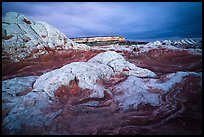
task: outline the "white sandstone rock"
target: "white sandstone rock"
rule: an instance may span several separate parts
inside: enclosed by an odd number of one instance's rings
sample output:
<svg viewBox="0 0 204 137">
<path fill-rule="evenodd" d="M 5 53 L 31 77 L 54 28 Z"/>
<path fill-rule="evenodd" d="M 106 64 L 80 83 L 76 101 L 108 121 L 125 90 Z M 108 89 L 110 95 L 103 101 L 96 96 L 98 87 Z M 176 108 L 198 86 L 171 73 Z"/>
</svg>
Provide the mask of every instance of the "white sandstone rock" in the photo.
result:
<svg viewBox="0 0 204 137">
<path fill-rule="evenodd" d="M 157 89 L 161 90 L 165 92 L 169 92 L 172 87 L 177 83 L 179 83 L 186 77 L 191 75 L 192 76 L 199 76 L 197 77 L 201 76 L 201 74 L 194 72 L 184 72 L 180 71 L 182 72 L 171 73 L 166 75 L 167 78 L 169 78 L 168 80 L 162 83 L 157 80 L 159 79 L 151 79 L 145 84 L 150 88 Z"/>
<path fill-rule="evenodd" d="M 13 134 L 21 132 L 22 128 L 20 128 L 24 125 L 26 125 L 32 127 L 44 127 L 44 123 L 46 122 L 46 117 L 41 110 L 43 108 L 47 107 L 47 105 L 53 102 L 49 100 L 49 98 L 45 92 L 30 92 L 25 95 L 20 96 L 16 96 L 17 93 L 20 93 L 24 91 L 28 88 L 32 88 L 32 85 L 38 77 L 39 76 L 29 76 L 27 77 L 18 77 L 11 79 L 2 81 L 2 110 L 9 110 L 9 112 L 2 121 L 2 126 L 10 130 Z"/>
<path fill-rule="evenodd" d="M 31 87 L 31 85 L 35 82 L 38 77 L 39 76 L 29 76 L 27 77 L 17 77 L 7 80 L 2 81 L 2 95 L 4 94 L 8 94 L 14 97 L 14 95 L 15 97 L 17 93 L 20 93 L 26 89 L 26 88 Z"/>
<path fill-rule="evenodd" d="M 80 49 L 80 45 L 72 41 L 68 38 L 61 32 L 52 26 L 47 23 L 38 21 L 32 21 L 23 15 L 15 12 L 8 12 L 3 19 L 2 24 L 2 37 L 3 35 L 2 44 L 3 42 L 2 47 L 4 51 L 10 54 L 12 59 L 17 62 L 22 59 L 31 55 L 31 56 L 36 57 L 34 56 L 39 55 L 47 52 L 36 53 L 33 55 L 31 53 L 32 50 L 39 49 L 44 49 L 42 48 L 47 47 L 55 50 L 57 46 L 63 47 L 61 48 L 64 49 L 70 49 L 68 48 Z M 20 49 L 24 49 L 27 48 L 29 52 L 25 52 L 23 56 L 20 56 L 21 52 L 15 50 L 16 48 Z M 90 48 L 87 46 L 83 46 L 83 49 Z"/>
<path fill-rule="evenodd" d="M 114 86 L 114 95 L 113 95 L 115 102 L 116 102 L 120 105 L 118 106 L 124 110 L 127 110 L 131 108 L 136 108 L 140 103 L 144 103 L 146 104 L 148 103 L 152 105 L 152 106 L 156 106 L 159 105 L 160 99 L 160 94 L 158 93 L 152 93 L 148 91 L 153 90 L 155 90 L 153 89 L 159 90 L 164 93 L 166 92 L 170 92 L 174 85 L 178 83 L 181 83 L 184 78 L 190 76 L 202 77 L 202 73 L 190 72 L 178 72 L 174 73 L 171 73 L 166 75 L 167 80 L 163 81 L 162 81 L 159 79 L 151 79 L 153 78 L 144 79 L 133 76 L 129 76 L 126 80 L 121 83 Z"/>
<path fill-rule="evenodd" d="M 130 108 L 135 108 L 141 103 L 149 103 L 154 106 L 158 105 L 160 100 L 159 99 L 159 94 L 151 93 L 147 91 L 147 87 L 144 82 L 143 79 L 133 76 L 129 76 L 126 80 L 119 84 L 115 86 L 114 91 L 114 100 L 120 105 L 118 106 L 124 110 L 128 110 Z"/>
<path fill-rule="evenodd" d="M 104 88 L 96 83 L 96 80 L 99 79 L 109 78 L 113 73 L 113 70 L 108 66 L 104 64 L 95 63 L 77 62 L 73 62 L 73 63 L 63 66 L 62 68 L 51 71 L 40 76 L 34 84 L 34 90 L 41 91 L 45 91 L 50 97 L 54 97 L 54 93 L 57 89 L 63 85 L 68 85 L 70 81 L 75 79 L 75 78 L 79 80 L 78 84 L 80 88 L 85 89 L 89 89 L 95 91 L 89 96 L 92 97 L 96 97 L 100 98 L 104 97 Z"/>
<path fill-rule="evenodd" d="M 90 59 L 88 62 L 96 63 L 100 63 L 105 64 L 111 67 L 116 73 L 119 72 L 123 72 L 123 68 L 124 69 L 128 69 L 129 71 L 123 73 L 130 75 L 134 75 L 140 77 L 155 77 L 156 75 L 155 73 L 151 71 L 146 69 L 140 68 L 129 62 L 124 59 L 123 56 L 113 51 L 106 51 L 108 52 L 101 53 Z"/>
<path fill-rule="evenodd" d="M 78 79 L 79 83 L 78 82 L 79 87 L 83 89 L 87 89 L 91 90 L 92 93 L 91 93 L 90 97 L 96 97 L 100 98 L 104 97 L 104 90 L 107 90 L 102 86 L 97 84 L 95 80 L 102 79 L 107 79 L 116 74 L 117 73 L 123 73 L 127 74 L 122 70 L 126 68 L 127 68 L 131 69 L 130 74 L 128 72 L 127 75 L 132 75 L 144 77 L 149 77 L 156 76 L 154 73 L 149 70 L 140 68 L 135 66 L 135 65 L 125 60 L 121 55 L 117 53 L 112 51 L 108 51 L 108 52 L 101 53 L 97 55 L 91 59 L 87 62 L 74 62 L 66 65 L 61 68 L 48 72 L 39 77 L 34 84 L 34 90 L 39 91 L 43 91 L 47 93 L 50 97 L 54 97 L 54 94 L 57 89 L 63 85 L 68 85 L 71 80 Z M 110 63 L 113 62 L 112 64 Z"/>
</svg>

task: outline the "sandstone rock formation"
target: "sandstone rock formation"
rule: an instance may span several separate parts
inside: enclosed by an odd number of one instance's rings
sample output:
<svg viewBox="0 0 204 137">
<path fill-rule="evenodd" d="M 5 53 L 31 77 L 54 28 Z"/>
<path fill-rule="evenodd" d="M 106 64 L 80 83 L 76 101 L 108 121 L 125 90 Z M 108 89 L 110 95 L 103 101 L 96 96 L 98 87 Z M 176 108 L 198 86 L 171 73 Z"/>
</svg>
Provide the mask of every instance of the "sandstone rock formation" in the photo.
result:
<svg viewBox="0 0 204 137">
<path fill-rule="evenodd" d="M 66 106 L 66 103 L 59 107 L 56 101 L 50 100 L 49 96 L 44 92 L 36 91 L 38 92 L 31 91 L 24 95 L 20 95 L 16 96 L 15 88 L 17 88 L 18 92 L 26 90 L 27 87 L 32 87 L 32 83 L 39 77 L 21 77 L 3 81 L 2 86 L 3 90 L 2 94 L 3 100 L 2 110 L 3 118 L 3 122 L 2 122 L 4 133 L 6 129 L 9 134 L 21 134 L 25 133 L 34 134 L 46 134 L 53 132 L 64 134 L 69 134 L 70 131 L 73 134 L 78 134 L 82 129 L 79 128 L 81 124 L 93 126 L 92 122 L 96 121 L 98 128 L 94 128 L 94 132 L 101 132 L 100 126 L 104 126 L 105 123 L 100 123 L 101 118 L 105 120 L 107 123 L 119 121 L 117 125 L 121 131 L 123 126 L 134 125 L 142 126 L 140 124 L 153 128 L 155 123 L 160 124 L 165 124 L 161 122 L 157 119 L 167 120 L 170 118 L 176 118 L 177 115 L 181 115 L 186 109 L 183 104 L 188 97 L 183 96 L 179 99 L 180 95 L 184 94 L 181 90 L 183 88 L 173 88 L 176 84 L 180 84 L 190 78 L 198 78 L 198 81 L 192 81 L 194 84 L 201 81 L 202 77 L 201 73 L 190 72 L 178 72 L 165 75 L 163 78 L 139 78 L 135 76 L 130 76 L 125 80 L 115 85 L 112 91 L 113 102 L 117 103 L 116 107 L 110 106 L 106 108 L 100 107 L 100 103 L 98 102 L 91 101 L 83 105 L 85 107 L 87 104 L 87 108 L 81 108 L 76 105 Z M 111 112 L 111 109 L 117 109 L 120 108 L 127 113 L 117 113 L 113 115 L 113 112 L 107 114 L 107 109 Z M 60 129 L 52 128 L 53 124 L 58 123 L 57 125 L 64 125 Z M 156 108 L 149 108 L 145 106 L 141 106 L 141 104 L 149 105 L 148 104 Z M 199 83 L 195 86 L 200 89 L 203 83 Z M 54 106 L 58 106 L 50 111 L 48 106 Z M 85 134 L 89 133 L 91 129 L 85 130 L 82 125 Z M 70 123 L 69 128 L 65 128 L 69 122 Z M 88 107 L 95 107 L 96 111 Z M 115 119 L 119 114 L 122 115 L 117 118 Z M 73 115 L 78 117 L 73 119 Z M 128 110 L 137 110 L 132 112 Z M 110 118 L 108 122 L 106 117 Z M 152 90 L 154 89 L 159 89 L 156 91 Z M 201 93 L 199 90 L 195 92 Z M 166 92 L 170 92 L 169 94 L 165 94 Z M 107 101 L 106 104 L 111 103 Z M 21 85 L 23 81 L 24 85 Z M 195 91 L 189 91 L 189 93 Z M 165 99 L 162 99 L 164 95 Z M 69 100 L 65 101 L 69 103 Z M 75 127 L 75 130 L 71 129 Z M 63 132 L 64 129 L 67 132 Z"/>
<path fill-rule="evenodd" d="M 166 40 L 160 41 L 158 40 L 153 42 L 149 42 L 147 45 L 157 46 L 166 45 L 176 46 L 176 47 L 185 49 L 190 48 L 201 48 L 202 46 L 202 38 L 193 38 L 195 39 L 189 38 L 183 38 L 185 39 L 173 40 Z"/>
<path fill-rule="evenodd" d="M 2 59 L 9 58 L 16 62 L 22 59 L 24 59 L 28 57 L 34 58 L 40 56 L 38 55 L 46 54 L 49 52 L 53 52 L 56 50 L 61 50 L 71 48 L 77 48 L 79 47 L 83 49 L 84 45 L 80 47 L 78 44 L 72 41 L 68 38 L 61 32 L 47 23 L 46 22 L 36 21 L 32 21 L 25 16 L 21 14 L 14 12 L 8 12 L 5 16 L 2 21 L 2 49 L 3 54 Z"/>
<path fill-rule="evenodd" d="M 129 76 L 126 80 L 119 84 L 115 86 L 114 91 L 114 99 L 117 103 L 118 102 L 120 108 L 121 108 L 124 110 L 128 110 L 132 109 L 137 108 L 139 104 L 144 103 L 148 103 L 154 106 L 160 105 L 159 104 L 160 100 L 159 98 L 159 94 L 153 93 L 148 92 L 148 88 L 147 88 L 146 84 L 143 79 L 133 76 Z"/>
<path fill-rule="evenodd" d="M 117 74 L 123 73 L 127 75 L 134 75 L 140 77 L 154 77 L 157 75 L 156 74 L 149 70 L 140 68 L 131 63 L 127 61 L 119 54 L 113 51 L 106 51 L 108 52 L 101 53 L 92 58 L 87 62 L 74 62 L 66 65 L 61 68 L 48 72 L 39 77 L 34 84 L 34 91 L 42 91 L 46 92 L 49 96 L 53 98 L 54 96 L 55 91 L 59 88 L 64 85 L 65 86 L 69 84 L 71 80 L 79 80 L 78 84 L 81 89 L 87 89 L 91 90 L 90 97 L 104 98 L 104 94 L 105 88 L 97 84 L 96 81 L 102 79 L 108 79 L 112 76 L 116 75 Z"/>
<path fill-rule="evenodd" d="M 162 81 L 159 79 L 145 79 L 139 78 L 135 76 L 129 76 L 126 80 L 121 83 L 117 85 L 116 84 L 113 93 L 114 91 L 114 100 L 118 102 L 120 107 L 125 110 L 128 110 L 132 108 L 137 108 L 137 106 L 141 103 L 148 103 L 152 105 L 153 106 L 157 106 L 161 102 L 161 98 L 159 98 L 160 93 L 161 92 L 162 93 L 169 92 L 173 87 L 175 85 L 178 83 L 181 83 L 182 80 L 187 77 L 190 76 L 200 77 L 202 75 L 201 73 L 189 72 L 175 72 L 177 73 L 172 73 L 165 75 L 164 75 L 166 80 Z M 152 93 L 148 92 L 151 90 L 153 90 L 160 91 L 160 92 Z"/>
<path fill-rule="evenodd" d="M 163 51 L 186 51 L 192 54 L 197 54 L 201 55 L 202 54 L 202 50 L 201 47 L 202 43 L 198 44 L 200 43 L 198 42 L 190 46 L 186 47 L 183 44 L 179 46 L 174 45 L 174 43 L 168 40 L 165 40 L 165 43 L 164 43 L 160 41 L 150 42 L 146 44 L 135 45 L 131 45 L 129 48 L 133 50 L 136 49 L 134 52 L 138 54 L 143 54 L 153 50 L 157 50 L 162 52 Z M 198 46 L 199 45 L 201 46 Z"/>
<path fill-rule="evenodd" d="M 2 102 L 3 102 L 2 106 L 2 110 L 5 111 L 6 109 L 6 113 L 1 117 L 5 117 L 2 123 L 3 129 L 5 129 L 10 130 L 9 134 L 18 134 L 22 132 L 24 130 L 23 127 L 27 126 L 34 127 L 38 127 L 42 128 L 44 127 L 46 122 L 49 122 L 46 120 L 52 120 L 53 116 L 48 115 L 44 115 L 41 109 L 47 107 L 47 105 L 51 103 L 46 93 L 42 92 L 30 92 L 31 90 L 26 93 L 22 94 L 22 93 L 30 88 L 32 89 L 32 85 L 35 81 L 37 77 L 35 76 L 31 76 L 27 77 L 19 77 L 8 80 L 3 81 L 2 84 Z"/>
<path fill-rule="evenodd" d="M 202 115 L 201 109 L 202 103 L 202 71 L 199 67 L 201 63 L 194 60 L 202 60 L 200 55 L 196 55 L 185 52 L 183 56 L 183 51 L 177 50 L 173 52 L 162 51 L 159 49 L 153 49 L 143 55 L 134 55 L 130 58 L 122 54 L 126 60 L 118 53 L 111 51 L 101 53 L 90 59 L 86 62 L 74 62 L 66 65 L 60 69 L 51 71 L 41 76 L 18 77 L 2 81 L 2 124 L 3 134 L 62 134 L 66 135 L 71 134 L 127 134 L 125 133 L 135 134 L 135 131 L 140 134 L 153 133 L 161 133 L 160 128 L 164 129 L 165 133 L 169 133 L 169 129 L 173 130 L 172 124 L 176 125 L 178 134 L 183 133 L 201 133 L 202 122 L 200 122 Z M 145 77 L 145 74 L 152 74 L 145 72 L 142 77 L 138 74 L 144 69 L 137 70 L 132 64 L 134 63 L 143 68 L 149 68 L 158 74 L 157 77 Z M 62 91 L 56 99 L 51 99 L 48 93 L 53 94 L 59 85 Z M 161 58 L 154 58 L 159 50 L 165 57 L 159 55 Z M 23 67 L 30 67 L 37 72 L 39 68 L 34 66 L 29 65 Z M 68 89 L 60 85 L 68 83 L 69 80 Z M 127 71 L 136 70 L 134 76 Z M 180 117 L 187 124 L 181 125 Z M 180 56 L 176 60 L 170 61 L 176 56 Z M 81 90 L 80 94 L 75 94 L 76 90 Z M 186 131 L 185 128 L 191 128 L 193 131 Z M 48 61 L 57 60 L 54 58 L 50 58 L 51 54 Z M 186 72 L 177 72 L 183 68 Z M 79 85 L 88 88 L 83 90 Z M 82 94 L 87 92 L 91 93 L 84 96 Z M 58 63 L 65 63 L 62 61 L 55 61 Z M 95 85 L 94 89 L 89 85 Z M 110 96 L 104 96 L 107 92 Z M 178 63 L 175 67 L 174 61 Z M 116 72 L 120 76 L 115 76 Z M 170 70 L 175 73 L 169 73 Z M 175 69 L 176 66 L 181 68 Z M 43 64 L 41 61 L 37 63 Z M 197 69 L 193 69 L 195 65 Z M 146 61 L 146 58 L 151 60 Z M 142 62 L 138 63 L 139 59 Z M 158 71 L 158 66 L 161 67 Z M 92 51 L 85 51 L 89 53 Z M 162 66 L 159 64 L 165 64 Z M 138 128 L 132 128 L 133 126 Z M 79 52 L 73 53 L 78 54 Z M 45 92 L 40 91 L 45 90 Z"/>
</svg>

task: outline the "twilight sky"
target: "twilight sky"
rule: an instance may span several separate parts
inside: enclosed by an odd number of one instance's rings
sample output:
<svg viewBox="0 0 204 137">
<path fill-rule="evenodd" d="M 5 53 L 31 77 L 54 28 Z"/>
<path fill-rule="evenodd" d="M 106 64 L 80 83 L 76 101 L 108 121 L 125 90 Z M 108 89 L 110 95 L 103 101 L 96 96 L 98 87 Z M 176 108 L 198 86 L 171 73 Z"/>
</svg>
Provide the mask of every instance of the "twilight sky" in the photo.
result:
<svg viewBox="0 0 204 137">
<path fill-rule="evenodd" d="M 131 40 L 146 41 L 152 41 L 162 39 L 172 39 L 188 37 L 196 38 L 198 37 L 202 37 L 202 2 L 2 2 L 2 16 L 4 16 L 6 12 L 12 11 L 21 13 L 33 20 L 45 21 L 58 29 L 67 35 L 67 37 L 78 37 L 93 36 L 116 35 L 123 36 L 127 39 Z"/>
</svg>

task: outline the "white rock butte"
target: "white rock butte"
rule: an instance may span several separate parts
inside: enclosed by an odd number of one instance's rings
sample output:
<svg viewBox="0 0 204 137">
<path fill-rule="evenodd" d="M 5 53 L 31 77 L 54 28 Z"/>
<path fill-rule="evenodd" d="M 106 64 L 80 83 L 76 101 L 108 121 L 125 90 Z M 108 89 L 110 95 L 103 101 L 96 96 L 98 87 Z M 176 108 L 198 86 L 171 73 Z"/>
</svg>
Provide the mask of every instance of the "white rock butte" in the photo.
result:
<svg viewBox="0 0 204 137">
<path fill-rule="evenodd" d="M 11 59 L 16 62 L 29 56 L 34 57 L 38 57 L 38 55 L 44 54 L 48 53 L 48 50 L 53 50 L 66 49 L 76 47 L 80 46 L 79 45 L 68 38 L 61 32 L 55 28 L 45 22 L 36 21 L 32 21 L 25 16 L 21 14 L 14 12 L 7 12 L 5 16 L 2 21 L 2 48 L 4 53 L 9 54 Z"/>
</svg>

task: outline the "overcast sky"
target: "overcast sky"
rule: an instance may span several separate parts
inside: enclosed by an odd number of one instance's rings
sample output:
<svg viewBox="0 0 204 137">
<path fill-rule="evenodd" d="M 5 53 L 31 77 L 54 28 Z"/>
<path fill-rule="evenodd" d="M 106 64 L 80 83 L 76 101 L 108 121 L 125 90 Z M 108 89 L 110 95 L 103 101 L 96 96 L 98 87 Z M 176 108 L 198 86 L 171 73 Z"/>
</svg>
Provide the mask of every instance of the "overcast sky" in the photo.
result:
<svg viewBox="0 0 204 137">
<path fill-rule="evenodd" d="M 78 37 L 93 36 L 116 35 L 123 36 L 130 40 L 145 40 L 143 41 L 162 39 L 182 38 L 187 37 L 202 37 L 202 2 L 126 2 L 59 2 L 2 2 L 2 16 L 5 16 L 6 12 L 12 11 L 21 13 L 25 15 L 29 18 L 33 20 L 45 21 L 58 29 L 67 35 L 67 37 Z"/>
</svg>

